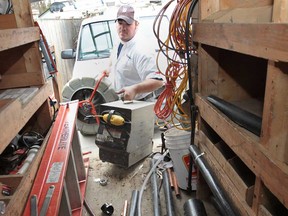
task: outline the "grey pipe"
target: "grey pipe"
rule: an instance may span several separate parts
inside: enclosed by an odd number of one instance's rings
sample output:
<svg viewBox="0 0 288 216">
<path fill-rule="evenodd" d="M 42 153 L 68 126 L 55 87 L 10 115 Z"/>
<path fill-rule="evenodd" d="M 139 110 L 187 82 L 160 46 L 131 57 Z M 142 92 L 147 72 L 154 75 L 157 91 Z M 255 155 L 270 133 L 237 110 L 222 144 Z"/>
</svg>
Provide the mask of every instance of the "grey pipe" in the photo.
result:
<svg viewBox="0 0 288 216">
<path fill-rule="evenodd" d="M 164 169 L 163 174 L 163 186 L 165 197 L 165 199 L 167 214 L 165 215 L 170 216 L 175 216 L 175 210 L 173 200 L 172 191 L 170 186 L 169 177 L 166 169 L 165 171 Z"/>
<path fill-rule="evenodd" d="M 219 183 L 210 172 L 211 169 L 205 159 L 202 157 L 203 153 L 200 153 L 200 151 L 197 146 L 193 145 L 190 145 L 189 148 L 190 153 L 192 156 L 203 177 L 211 190 L 213 194 L 219 202 L 220 205 L 222 206 L 226 213 L 225 215 L 233 216 L 237 215 L 231 207 L 227 199 L 226 195 L 219 185 L 221 185 Z"/>
<path fill-rule="evenodd" d="M 30 165 L 33 161 L 35 157 L 39 150 L 40 146 L 38 145 L 33 145 L 29 151 L 28 150 L 27 157 L 23 163 L 22 167 L 18 170 L 17 174 L 24 174 L 26 172 Z"/>
<path fill-rule="evenodd" d="M 161 216 L 161 211 L 159 210 L 161 210 L 160 206 L 158 186 L 157 181 L 157 176 L 155 170 L 152 172 L 151 179 L 152 192 L 152 196 L 153 206 L 154 216 Z M 151 168 L 153 167 L 154 163 L 154 159 L 152 159 L 151 162 Z"/>
<path fill-rule="evenodd" d="M 129 216 L 136 216 L 137 214 L 136 215 L 137 211 L 137 206 L 139 191 L 137 190 L 133 190 L 132 193 L 130 204 L 129 212 Z"/>
</svg>

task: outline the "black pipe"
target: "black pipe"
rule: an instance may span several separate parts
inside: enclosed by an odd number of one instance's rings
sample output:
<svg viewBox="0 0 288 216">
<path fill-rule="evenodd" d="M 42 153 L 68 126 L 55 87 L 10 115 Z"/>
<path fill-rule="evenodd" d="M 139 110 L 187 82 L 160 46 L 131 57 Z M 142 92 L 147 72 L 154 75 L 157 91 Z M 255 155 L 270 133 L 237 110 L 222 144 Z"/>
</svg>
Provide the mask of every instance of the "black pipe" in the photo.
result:
<svg viewBox="0 0 288 216">
<path fill-rule="evenodd" d="M 219 202 L 220 205 L 222 206 L 226 213 L 226 214 L 223 215 L 235 216 L 237 215 L 232 208 L 227 200 L 226 194 L 224 192 L 220 187 L 219 185 L 220 185 L 217 180 L 212 174 L 209 170 L 211 170 L 211 169 L 205 159 L 202 157 L 203 153 L 200 153 L 200 151 L 197 146 L 193 145 L 192 144 L 189 148 L 190 153 L 193 157 L 194 160 L 202 175 L 212 192 Z"/>
<path fill-rule="evenodd" d="M 151 175 L 151 180 L 152 192 L 152 196 L 153 206 L 154 216 L 161 216 L 161 212 L 160 209 L 161 211 L 160 204 L 159 193 L 157 181 L 157 176 L 155 170 L 155 168 Z M 153 167 L 154 163 L 154 159 L 152 159 L 151 162 L 151 168 Z"/>
<path fill-rule="evenodd" d="M 263 119 L 258 116 L 232 104 L 222 99 L 212 95 L 208 96 L 206 99 L 216 107 L 228 117 L 237 124 L 243 127 L 258 136 L 260 136 L 261 132 L 261 128 L 262 120 Z"/>
<path fill-rule="evenodd" d="M 167 212 L 166 216 L 175 216 L 175 210 L 173 201 L 172 192 L 169 180 L 169 176 L 168 175 L 167 170 L 164 170 L 162 174 L 163 176 L 163 186 L 165 197 L 166 208 Z"/>
<path fill-rule="evenodd" d="M 202 201 L 199 199 L 192 198 L 192 199 L 187 200 L 184 205 L 184 216 L 207 216 L 206 210 L 204 205 Z"/>
<path fill-rule="evenodd" d="M 221 205 L 219 201 L 215 196 L 211 196 L 210 199 L 211 202 L 219 213 L 221 214 L 219 215 L 225 215 L 225 209 Z"/>
<path fill-rule="evenodd" d="M 129 212 L 129 216 L 135 216 L 137 212 L 137 207 L 138 199 L 139 191 L 137 190 L 133 190 L 132 193 L 130 204 Z"/>
</svg>

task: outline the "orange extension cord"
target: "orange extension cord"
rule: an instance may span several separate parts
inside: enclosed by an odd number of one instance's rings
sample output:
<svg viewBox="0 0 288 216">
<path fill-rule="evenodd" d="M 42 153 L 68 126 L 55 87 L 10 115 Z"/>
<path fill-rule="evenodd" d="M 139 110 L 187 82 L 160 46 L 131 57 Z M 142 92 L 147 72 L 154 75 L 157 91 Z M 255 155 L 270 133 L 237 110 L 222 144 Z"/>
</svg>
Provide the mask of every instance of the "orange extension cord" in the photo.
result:
<svg viewBox="0 0 288 216">
<path fill-rule="evenodd" d="M 188 128 L 179 128 L 181 129 L 190 130 L 190 123 L 189 116 L 185 114 L 184 109 L 182 106 L 184 92 L 187 90 L 188 79 L 187 64 L 185 57 L 186 50 L 185 39 L 185 32 L 187 15 L 191 2 L 188 0 L 184 0 L 177 3 L 171 16 L 169 27 L 169 34 L 164 42 L 160 40 L 160 29 L 162 18 L 166 11 L 173 1 L 170 1 L 162 8 L 154 22 L 154 33 L 157 38 L 160 49 L 157 58 L 157 63 L 161 51 L 166 56 L 168 64 L 168 66 L 164 74 L 158 67 L 159 71 L 165 76 L 166 80 L 165 88 L 156 101 L 154 108 L 154 112 L 159 119 L 167 121 L 165 124 L 171 123 L 177 127 L 176 123 L 182 122 L 186 124 L 189 123 Z M 193 49 L 192 44 L 189 44 L 189 49 Z M 192 32 L 191 28 L 188 29 Z M 169 122 L 167 119 L 170 117 Z"/>
</svg>

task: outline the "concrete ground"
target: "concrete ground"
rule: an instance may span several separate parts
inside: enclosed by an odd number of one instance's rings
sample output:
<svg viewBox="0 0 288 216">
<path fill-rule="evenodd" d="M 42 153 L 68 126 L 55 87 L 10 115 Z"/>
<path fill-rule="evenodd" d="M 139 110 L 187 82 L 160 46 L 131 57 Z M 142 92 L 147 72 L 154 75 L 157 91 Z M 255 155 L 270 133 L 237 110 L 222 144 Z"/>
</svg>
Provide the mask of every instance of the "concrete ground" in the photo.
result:
<svg viewBox="0 0 288 216">
<path fill-rule="evenodd" d="M 123 216 L 128 214 L 122 214 L 125 212 L 124 207 L 126 202 L 128 204 L 127 211 L 129 212 L 131 198 L 133 190 L 140 190 L 146 177 L 150 170 L 150 158 L 148 157 L 128 168 L 123 168 L 107 162 L 103 162 L 99 159 L 98 148 L 95 143 L 95 136 L 82 136 L 79 132 L 79 137 L 81 144 L 83 153 L 92 152 L 88 154 L 90 161 L 87 187 L 85 197 L 86 202 L 90 207 L 95 216 L 103 215 L 101 208 L 104 204 L 112 205 L 114 209 L 113 215 Z M 153 215 L 153 204 L 151 183 L 150 185 L 150 178 L 143 193 L 141 208 L 142 215 L 147 216 Z M 172 191 L 173 202 L 175 211 L 175 215 L 180 216 L 184 215 L 184 211 L 183 204 L 189 199 L 195 197 L 195 192 L 188 193 L 186 190 L 180 190 L 180 197 L 176 197 L 174 191 Z M 161 138 L 161 131 L 156 127 L 153 142 L 153 152 L 160 152 L 162 143 Z M 160 187 L 160 195 L 161 215 L 167 215 L 166 208 L 165 196 L 163 191 L 163 187 Z M 208 216 L 218 216 L 219 214 L 211 204 L 204 202 L 206 212 Z M 108 180 L 106 185 L 100 184 L 100 180 L 104 180 Z M 161 180 L 159 180 L 157 185 L 161 185 Z M 83 215 L 89 215 L 85 210 Z"/>
</svg>

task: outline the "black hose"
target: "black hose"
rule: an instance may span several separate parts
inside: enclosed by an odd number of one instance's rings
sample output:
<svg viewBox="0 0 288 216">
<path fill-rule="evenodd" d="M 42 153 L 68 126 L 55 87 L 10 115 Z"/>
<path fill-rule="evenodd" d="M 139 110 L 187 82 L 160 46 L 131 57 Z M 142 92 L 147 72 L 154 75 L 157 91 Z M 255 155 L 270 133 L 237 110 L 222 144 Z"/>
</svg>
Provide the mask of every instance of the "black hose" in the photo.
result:
<svg viewBox="0 0 288 216">
<path fill-rule="evenodd" d="M 192 198 L 192 199 L 187 200 L 184 205 L 184 216 L 207 216 L 206 210 L 204 205 L 202 201 L 199 199 Z"/>
<path fill-rule="evenodd" d="M 159 194 L 157 180 L 157 176 L 155 170 L 152 172 L 151 179 L 152 192 L 152 196 L 153 206 L 154 216 L 161 216 L 161 213 Z M 151 168 L 152 168 L 154 164 L 154 160 L 152 158 L 151 163 Z"/>
<path fill-rule="evenodd" d="M 173 201 L 172 192 L 170 185 L 169 178 L 167 171 L 168 170 L 164 170 L 163 173 L 163 186 L 165 197 L 166 206 L 167 214 L 165 215 L 170 216 L 175 216 L 175 210 Z"/>
<path fill-rule="evenodd" d="M 211 170 L 211 169 L 205 159 L 202 157 L 203 153 L 201 155 L 200 151 L 197 146 L 193 145 L 192 144 L 189 148 L 190 153 L 193 157 L 193 158 L 203 177 L 211 190 L 213 194 L 219 202 L 219 203 L 225 211 L 224 215 L 231 216 L 235 216 L 237 215 L 232 208 L 227 200 L 226 195 L 222 189 L 220 187 L 218 181 L 214 177 L 209 170 Z"/>
</svg>

